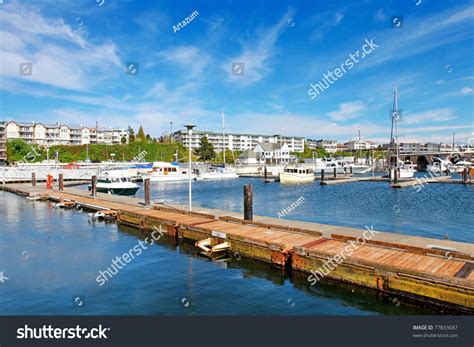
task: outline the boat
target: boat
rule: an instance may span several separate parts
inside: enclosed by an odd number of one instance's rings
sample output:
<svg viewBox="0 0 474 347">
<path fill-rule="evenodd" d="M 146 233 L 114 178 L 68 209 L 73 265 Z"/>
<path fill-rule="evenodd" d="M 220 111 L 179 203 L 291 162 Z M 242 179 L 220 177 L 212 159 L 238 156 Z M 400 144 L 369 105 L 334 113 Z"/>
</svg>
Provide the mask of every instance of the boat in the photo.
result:
<svg viewBox="0 0 474 347">
<path fill-rule="evenodd" d="M 121 170 L 111 170 L 109 171 L 105 171 L 100 174 L 97 179 L 97 192 L 110 194 L 115 195 L 134 196 L 138 190 L 139 190 L 140 186 L 132 182 L 131 176 L 125 171 Z M 87 186 L 90 192 L 92 189 L 92 185 Z"/>
<path fill-rule="evenodd" d="M 240 178 L 237 174 L 236 170 L 225 167 L 213 166 L 211 166 L 207 171 L 203 172 L 198 175 L 197 179 L 208 180 L 216 180 L 231 179 Z"/>
<path fill-rule="evenodd" d="M 151 182 L 156 182 L 179 181 L 185 181 L 189 180 L 189 168 L 181 168 L 178 163 L 158 162 L 154 162 L 151 170 L 142 172 L 140 171 L 139 173 L 143 180 L 149 178 Z M 191 175 L 191 179 L 196 179 L 196 176 L 193 172 Z"/>
<path fill-rule="evenodd" d="M 461 173 L 467 168 L 474 165 L 470 162 L 466 161 L 459 161 L 449 166 L 448 167 L 449 172 L 452 173 Z"/>
<path fill-rule="evenodd" d="M 280 182 L 285 184 L 286 183 L 305 183 L 314 181 L 315 178 L 313 169 L 305 167 L 297 166 L 287 166 L 279 175 Z"/>
<path fill-rule="evenodd" d="M 390 174 L 389 177 L 406 178 L 413 178 L 416 171 L 414 164 L 408 161 L 404 162 L 399 159 L 398 131 L 398 124 L 400 120 L 401 116 L 400 110 L 398 108 L 398 91 L 396 86 L 394 90 L 394 95 L 393 108 L 391 112 L 391 139 L 389 148 L 388 163 L 388 170 Z M 395 146 L 395 153 L 391 153 L 393 149 L 392 146 Z M 395 138 L 393 135 L 394 129 L 395 127 Z"/>
<path fill-rule="evenodd" d="M 428 172 L 437 173 L 437 174 L 446 172 L 452 165 L 452 163 L 448 160 L 442 159 L 438 157 L 433 157 L 433 164 L 427 166 L 427 170 Z"/>
</svg>

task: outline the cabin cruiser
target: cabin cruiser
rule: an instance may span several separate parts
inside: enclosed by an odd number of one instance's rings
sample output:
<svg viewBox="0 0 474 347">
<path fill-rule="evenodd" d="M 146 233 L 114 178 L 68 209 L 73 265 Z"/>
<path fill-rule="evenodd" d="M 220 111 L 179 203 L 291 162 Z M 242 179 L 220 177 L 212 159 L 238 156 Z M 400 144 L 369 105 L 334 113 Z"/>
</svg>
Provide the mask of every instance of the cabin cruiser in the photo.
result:
<svg viewBox="0 0 474 347">
<path fill-rule="evenodd" d="M 151 182 L 174 181 L 185 181 L 189 180 L 189 168 L 181 168 L 178 163 L 154 162 L 151 170 L 143 172 L 140 171 L 140 176 L 144 179 L 149 178 Z M 191 179 L 196 179 L 196 176 L 193 172 L 191 175 Z"/>
<path fill-rule="evenodd" d="M 197 178 L 199 179 L 206 180 L 215 180 L 232 179 L 239 178 L 235 169 L 230 168 L 218 166 L 210 166 L 208 170 L 199 174 Z"/>
<path fill-rule="evenodd" d="M 334 168 L 336 168 L 336 172 L 340 174 L 345 173 L 349 173 L 352 171 L 353 174 L 361 174 L 369 172 L 372 168 L 371 166 L 362 164 L 343 161 L 335 159 L 331 157 L 329 158 L 321 158 L 323 159 L 316 158 L 314 162 L 315 163 L 314 168 L 314 173 L 320 174 L 323 169 L 326 172 L 333 172 Z"/>
<path fill-rule="evenodd" d="M 305 167 L 297 166 L 288 166 L 284 168 L 283 172 L 279 173 L 279 178 L 281 183 L 303 183 L 310 182 L 314 181 L 314 173 L 313 169 Z"/>
<path fill-rule="evenodd" d="M 131 196 L 135 195 L 138 190 L 141 187 L 135 183 L 131 181 L 131 176 L 122 170 L 112 170 L 108 171 L 105 171 L 100 174 L 97 179 L 97 192 L 105 193 L 115 195 L 120 195 Z M 90 192 L 92 189 L 92 185 L 87 186 Z"/>
<path fill-rule="evenodd" d="M 459 161 L 454 164 L 450 165 L 448 168 L 449 172 L 454 173 L 461 173 L 467 168 L 470 166 L 473 166 L 473 164 L 467 161 Z"/>
<path fill-rule="evenodd" d="M 448 160 L 442 159 L 438 157 L 433 157 L 433 164 L 427 166 L 427 171 L 429 172 L 438 173 L 442 173 L 447 171 L 452 165 L 450 161 Z"/>
</svg>

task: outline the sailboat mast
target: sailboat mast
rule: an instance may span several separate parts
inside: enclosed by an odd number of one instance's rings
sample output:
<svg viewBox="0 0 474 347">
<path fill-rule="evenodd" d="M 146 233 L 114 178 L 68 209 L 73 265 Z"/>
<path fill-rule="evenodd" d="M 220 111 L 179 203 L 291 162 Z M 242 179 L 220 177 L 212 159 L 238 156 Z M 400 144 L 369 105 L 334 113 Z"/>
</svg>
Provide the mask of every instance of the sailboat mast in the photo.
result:
<svg viewBox="0 0 474 347">
<path fill-rule="evenodd" d="M 226 155 L 226 148 L 225 131 L 224 114 L 223 110 L 222 112 L 221 110 L 222 129 L 223 143 L 223 163 L 225 167 Z"/>
<path fill-rule="evenodd" d="M 395 120 L 395 135 L 396 155 L 396 168 L 398 168 L 399 153 L 398 136 L 398 121 L 399 117 L 398 112 L 398 96 L 397 87 L 395 87 L 394 98 L 394 113 L 393 113 Z"/>
</svg>

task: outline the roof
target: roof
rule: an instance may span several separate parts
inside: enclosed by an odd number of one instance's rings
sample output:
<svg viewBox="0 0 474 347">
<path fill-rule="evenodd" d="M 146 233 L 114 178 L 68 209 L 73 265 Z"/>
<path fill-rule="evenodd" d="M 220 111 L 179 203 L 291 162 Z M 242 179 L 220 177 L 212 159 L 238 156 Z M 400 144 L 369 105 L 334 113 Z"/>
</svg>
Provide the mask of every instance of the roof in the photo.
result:
<svg viewBox="0 0 474 347">
<path fill-rule="evenodd" d="M 274 151 L 280 149 L 281 149 L 282 145 L 279 143 L 275 143 L 259 142 L 257 145 L 261 147 L 264 151 Z"/>
</svg>

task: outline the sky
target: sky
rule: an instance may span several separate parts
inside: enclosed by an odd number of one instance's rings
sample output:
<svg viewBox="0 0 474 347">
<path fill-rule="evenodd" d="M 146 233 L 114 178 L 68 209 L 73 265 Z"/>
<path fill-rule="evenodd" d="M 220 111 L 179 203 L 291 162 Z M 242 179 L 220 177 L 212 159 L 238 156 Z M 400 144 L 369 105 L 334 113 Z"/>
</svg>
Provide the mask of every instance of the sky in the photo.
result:
<svg viewBox="0 0 474 347">
<path fill-rule="evenodd" d="M 381 143 L 389 141 L 393 90 L 397 85 L 402 119 L 400 126 L 400 142 L 451 142 L 454 131 L 457 143 L 467 143 L 474 135 L 474 1 L 438 0 L 332 1 L 264 1 L 224 0 L 192 1 L 70 0 L 26 1 L 0 0 L 0 120 L 30 121 L 76 125 L 107 127 L 142 127 L 154 137 L 181 129 L 190 121 L 199 130 L 220 131 L 223 110 L 227 132 L 295 136 L 317 139 L 333 139 L 343 142 L 360 137 Z M 371 51 L 345 71 L 314 99 L 307 90 L 323 79 L 325 73 L 341 66 L 368 42 L 373 42 Z"/>
</svg>

